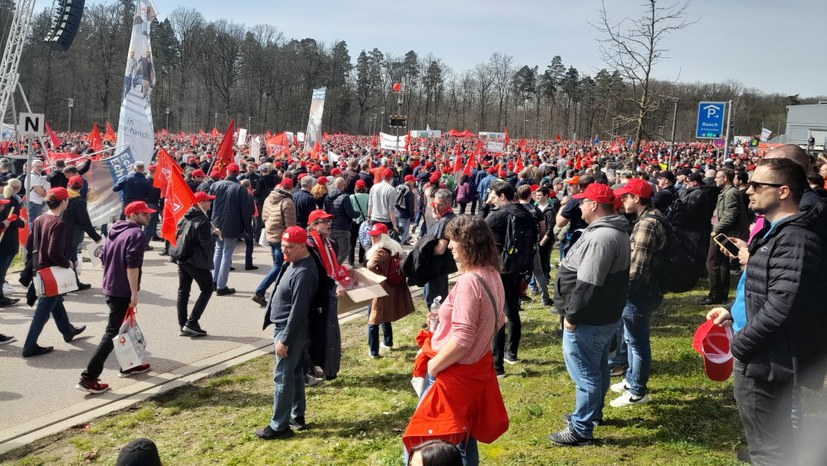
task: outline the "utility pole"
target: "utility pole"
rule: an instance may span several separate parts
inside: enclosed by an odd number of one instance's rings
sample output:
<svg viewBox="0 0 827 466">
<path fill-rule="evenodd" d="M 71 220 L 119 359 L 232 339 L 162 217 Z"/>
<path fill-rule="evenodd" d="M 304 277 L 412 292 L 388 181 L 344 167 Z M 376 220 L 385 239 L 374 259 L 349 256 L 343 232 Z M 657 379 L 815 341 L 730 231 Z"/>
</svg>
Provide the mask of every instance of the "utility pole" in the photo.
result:
<svg viewBox="0 0 827 466">
<path fill-rule="evenodd" d="M 72 113 L 74 105 L 74 99 L 72 98 L 67 98 L 68 104 L 68 119 L 67 132 L 71 133 L 72 129 Z"/>
<path fill-rule="evenodd" d="M 722 166 L 728 156 L 728 152 L 730 139 L 730 130 L 732 114 L 732 100 L 729 100 L 727 104 L 727 119 L 725 135 L 725 142 L 724 151 L 722 155 L 721 162 Z"/>
<path fill-rule="evenodd" d="M 676 120 L 678 104 L 678 98 L 671 98 L 674 104 L 673 117 L 671 136 L 670 152 L 669 167 L 670 170 L 673 170 L 675 162 L 675 155 L 674 148 L 675 142 Z"/>
</svg>

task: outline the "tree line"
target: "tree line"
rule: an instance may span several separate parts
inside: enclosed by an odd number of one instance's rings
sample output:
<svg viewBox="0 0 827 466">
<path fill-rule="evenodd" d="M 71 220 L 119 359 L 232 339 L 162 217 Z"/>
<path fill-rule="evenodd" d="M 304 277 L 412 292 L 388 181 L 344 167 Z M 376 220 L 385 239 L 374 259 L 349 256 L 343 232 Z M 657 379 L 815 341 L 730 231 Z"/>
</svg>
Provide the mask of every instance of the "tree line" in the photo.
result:
<svg viewBox="0 0 827 466">
<path fill-rule="evenodd" d="M 323 127 L 324 131 L 359 134 L 387 131 L 389 114 L 406 114 L 410 129 L 469 129 L 473 131 L 501 131 L 507 127 L 512 137 L 582 139 L 620 137 L 627 139 L 637 131 L 636 87 L 619 71 L 605 68 L 591 74 L 566 64 L 560 55 L 553 56 L 547 64 L 521 64 L 505 53 L 493 53 L 488 61 L 459 72 L 431 53 L 422 54 L 412 50 L 400 56 L 376 48 L 359 51 L 354 60 L 345 40 L 327 44 L 311 38 L 289 39 L 273 25 L 261 24 L 250 27 L 224 19 L 208 22 L 197 9 L 181 7 L 154 22 L 151 37 L 157 80 L 153 95 L 153 115 L 156 129 L 167 128 L 170 132 L 224 129 L 231 118 L 254 133 L 302 130 L 306 127 L 312 88 L 327 87 Z M 75 130 L 88 132 L 93 122 L 117 124 L 123 75 L 132 22 L 133 1 L 123 0 L 105 3 L 87 3 L 80 31 L 69 52 L 57 52 L 46 47 L 42 40 L 52 21 L 50 8 L 37 13 L 20 65 L 21 81 L 34 112 L 44 112 L 54 130 L 66 130 L 70 126 Z M 698 101 L 733 101 L 733 134 L 756 135 L 764 126 L 776 133 L 783 132 L 788 104 L 816 102 L 818 98 L 767 94 L 731 80 L 721 83 L 686 83 L 651 80 L 648 91 L 652 99 L 640 130 L 643 139 L 670 139 L 675 98 L 677 102 L 676 140 L 693 140 Z M 0 24 L 6 32 L 14 6 L 13 0 L 0 0 Z M 400 93 L 392 92 L 393 82 L 402 84 Z"/>
</svg>

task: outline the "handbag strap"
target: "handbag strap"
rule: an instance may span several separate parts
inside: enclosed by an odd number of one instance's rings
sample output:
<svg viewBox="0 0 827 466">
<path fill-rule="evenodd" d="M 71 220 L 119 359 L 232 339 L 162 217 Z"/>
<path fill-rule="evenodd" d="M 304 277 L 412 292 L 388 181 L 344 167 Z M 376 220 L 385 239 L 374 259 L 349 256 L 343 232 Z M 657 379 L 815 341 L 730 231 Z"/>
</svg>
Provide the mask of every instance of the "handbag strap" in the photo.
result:
<svg viewBox="0 0 827 466">
<path fill-rule="evenodd" d="M 497 332 L 498 334 L 498 323 L 497 308 L 495 299 L 487 284 L 479 274 L 475 272 L 472 273 L 483 287 L 491 302 L 494 313 L 495 320 L 494 333 L 492 337 L 492 342 L 496 337 Z"/>
</svg>

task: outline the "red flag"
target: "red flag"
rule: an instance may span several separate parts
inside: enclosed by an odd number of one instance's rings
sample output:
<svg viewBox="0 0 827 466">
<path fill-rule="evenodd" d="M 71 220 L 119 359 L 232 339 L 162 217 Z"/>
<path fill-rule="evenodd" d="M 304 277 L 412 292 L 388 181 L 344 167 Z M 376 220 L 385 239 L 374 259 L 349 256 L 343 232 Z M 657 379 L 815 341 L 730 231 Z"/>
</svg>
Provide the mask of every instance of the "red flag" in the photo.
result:
<svg viewBox="0 0 827 466">
<path fill-rule="evenodd" d="M 103 144 L 101 136 L 96 123 L 93 126 L 92 132 L 87 136 L 86 141 L 90 142 L 90 144 L 94 152 L 98 152 L 103 150 Z"/>
<path fill-rule="evenodd" d="M 560 140 L 561 142 L 561 137 L 559 133 L 557 133 L 556 136 L 555 140 L 559 142 Z"/>
<path fill-rule="evenodd" d="M 265 143 L 266 151 L 268 156 L 272 156 L 289 155 L 289 141 L 285 131 L 275 136 L 266 139 Z"/>
<path fill-rule="evenodd" d="M 213 164 L 212 170 L 217 170 L 223 174 L 225 169 L 229 164 L 234 163 L 233 137 L 235 121 L 232 119 L 224 135 L 217 151 L 216 152 L 215 160 Z"/>
<path fill-rule="evenodd" d="M 179 165 L 175 163 L 171 156 L 162 148 L 159 151 L 157 160 L 158 160 L 155 176 L 153 180 L 153 186 L 160 189 L 167 185 L 173 172 L 175 172 L 183 176 L 183 172 Z M 162 189 L 161 193 L 163 197 L 166 195 L 165 191 Z"/>
<path fill-rule="evenodd" d="M 212 136 L 219 136 L 220 134 L 220 132 L 215 128 L 213 128 L 210 134 Z"/>
<path fill-rule="evenodd" d="M 518 143 L 518 148 L 522 151 L 524 152 L 526 148 L 526 142 L 525 138 L 521 138 L 519 142 Z"/>
<path fill-rule="evenodd" d="M 323 153 L 323 149 L 319 141 L 317 140 L 316 140 L 313 147 L 310 155 L 312 160 L 319 160 L 320 157 Z"/>
<path fill-rule="evenodd" d="M 454 165 L 452 171 L 455 174 L 460 172 L 463 168 L 463 164 L 461 152 L 457 151 L 455 158 Z"/>
<path fill-rule="evenodd" d="M 374 148 L 378 147 L 377 146 L 377 138 L 375 134 L 374 134 L 371 139 L 371 146 Z"/>
<path fill-rule="evenodd" d="M 166 187 L 161 237 L 169 241 L 173 247 L 176 243 L 176 238 L 177 224 L 184 215 L 196 202 L 192 192 L 179 172 L 172 172 L 169 177 Z"/>
<path fill-rule="evenodd" d="M 505 132 L 504 140 L 504 144 L 503 149 L 505 150 L 507 147 L 509 143 L 510 139 L 509 134 L 506 127 L 505 129 L 504 127 L 504 134 Z"/>
<path fill-rule="evenodd" d="M 108 120 L 106 123 L 106 133 L 103 137 L 102 139 L 111 143 L 115 143 L 116 141 L 116 136 Z"/>
<path fill-rule="evenodd" d="M 405 143 L 404 147 L 405 151 L 409 151 L 410 140 L 411 138 L 410 130 L 408 130 L 405 139 Z"/>
<path fill-rule="evenodd" d="M 471 176 L 473 168 L 475 167 L 476 163 L 475 159 L 475 155 L 473 152 L 469 157 L 468 161 L 467 162 L 463 171 L 463 175 L 466 175 Z"/>
<path fill-rule="evenodd" d="M 517 162 L 516 160 L 514 172 L 516 173 L 520 173 L 523 169 L 524 167 L 522 158 L 521 154 L 517 156 Z"/>
<path fill-rule="evenodd" d="M 204 136 L 206 134 L 203 129 L 199 129 L 199 134 L 200 136 Z"/>
<path fill-rule="evenodd" d="M 53 149 L 57 149 L 58 146 L 60 146 L 61 142 L 60 140 L 52 130 L 47 123 L 46 125 L 45 123 L 45 128 L 48 134 Z"/>
</svg>

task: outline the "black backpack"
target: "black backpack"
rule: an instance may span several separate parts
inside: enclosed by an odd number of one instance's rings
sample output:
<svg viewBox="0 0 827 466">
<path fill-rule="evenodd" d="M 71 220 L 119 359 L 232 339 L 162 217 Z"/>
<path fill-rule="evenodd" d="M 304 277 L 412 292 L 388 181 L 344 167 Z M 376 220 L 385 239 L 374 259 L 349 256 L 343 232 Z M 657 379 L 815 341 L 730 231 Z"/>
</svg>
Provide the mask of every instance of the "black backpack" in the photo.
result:
<svg viewBox="0 0 827 466">
<path fill-rule="evenodd" d="M 410 187 L 406 184 L 402 184 L 396 187 L 396 196 L 395 207 L 402 210 L 407 210 L 407 205 L 406 200 L 407 194 L 410 190 Z"/>
<path fill-rule="evenodd" d="M 176 262 L 189 259 L 193 251 L 193 244 L 195 231 L 193 228 L 193 222 L 184 218 L 179 224 L 176 234 L 176 245 L 170 245 L 169 252 L 170 257 L 173 262 Z"/>
<path fill-rule="evenodd" d="M 705 270 L 705 253 L 701 247 L 703 243 L 699 233 L 692 232 L 680 227 L 667 219 L 657 216 L 653 217 L 662 223 L 667 234 L 668 244 L 665 257 L 658 273 L 661 291 L 681 293 L 694 289 Z M 673 204 L 681 202 L 679 198 Z M 680 206 L 676 206 L 676 213 Z"/>
<path fill-rule="evenodd" d="M 515 274 L 524 275 L 530 273 L 533 269 L 539 231 L 537 221 L 532 217 L 518 216 L 509 213 L 506 232 L 500 257 L 500 268 L 502 274 Z"/>
</svg>

